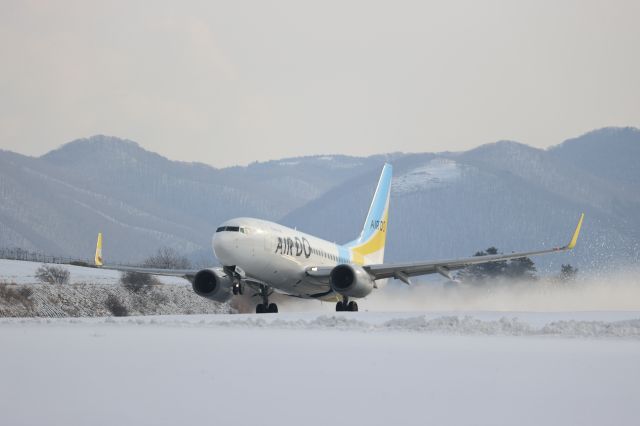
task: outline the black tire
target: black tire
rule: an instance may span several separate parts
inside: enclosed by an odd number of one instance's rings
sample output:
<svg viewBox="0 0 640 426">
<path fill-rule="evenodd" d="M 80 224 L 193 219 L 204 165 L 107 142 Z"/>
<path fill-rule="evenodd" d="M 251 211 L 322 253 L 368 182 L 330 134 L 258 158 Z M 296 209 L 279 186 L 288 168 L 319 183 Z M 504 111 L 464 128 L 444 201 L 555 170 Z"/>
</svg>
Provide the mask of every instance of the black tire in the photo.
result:
<svg viewBox="0 0 640 426">
<path fill-rule="evenodd" d="M 265 305 L 263 304 L 260 304 L 256 305 L 256 312 L 257 314 L 261 314 L 266 312 Z"/>
<path fill-rule="evenodd" d="M 233 295 L 237 295 L 238 293 L 238 287 L 234 285 L 232 288 L 232 291 Z"/>
<path fill-rule="evenodd" d="M 344 311 L 345 309 L 344 303 L 341 301 L 340 301 L 336 303 L 336 312 Z"/>
<path fill-rule="evenodd" d="M 278 308 L 276 304 L 274 303 L 270 303 L 268 306 L 268 312 L 271 313 L 278 313 Z"/>
<path fill-rule="evenodd" d="M 348 311 L 357 312 L 358 310 L 358 305 L 356 302 L 352 301 L 348 303 Z"/>
</svg>

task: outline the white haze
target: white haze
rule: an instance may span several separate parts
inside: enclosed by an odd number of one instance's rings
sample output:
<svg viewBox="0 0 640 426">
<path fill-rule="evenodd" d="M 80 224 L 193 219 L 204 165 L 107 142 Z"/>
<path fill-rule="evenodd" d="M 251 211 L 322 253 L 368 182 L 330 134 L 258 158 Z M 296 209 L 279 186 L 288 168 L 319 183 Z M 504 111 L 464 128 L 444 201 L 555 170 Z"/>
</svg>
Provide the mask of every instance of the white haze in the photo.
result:
<svg viewBox="0 0 640 426">
<path fill-rule="evenodd" d="M 459 284 L 440 282 L 417 282 L 409 287 L 397 281 L 391 281 L 381 290 L 376 290 L 366 299 L 358 300 L 360 310 L 377 311 L 477 311 L 527 312 L 608 311 L 640 311 L 640 285 L 639 272 L 634 269 L 592 276 L 578 276 L 575 281 L 563 283 L 554 278 L 547 277 L 532 281 L 524 281 L 514 282 L 502 280 L 492 284 L 479 285 Z M 334 303 L 284 299 L 280 301 L 283 311 L 334 311 Z"/>
<path fill-rule="evenodd" d="M 445 285 L 432 283 L 408 287 L 390 286 L 378 294 L 374 294 L 367 302 L 367 308 L 374 310 L 395 310 L 496 311 L 525 311 L 548 312 L 575 311 L 625 311 L 640 310 L 640 281 L 637 274 L 630 272 L 621 272 L 611 276 L 591 277 L 582 277 L 573 282 L 563 283 L 551 278 L 545 278 L 534 281 L 525 281 L 517 282 L 501 281 L 491 284 L 474 286 L 462 284 Z"/>
</svg>

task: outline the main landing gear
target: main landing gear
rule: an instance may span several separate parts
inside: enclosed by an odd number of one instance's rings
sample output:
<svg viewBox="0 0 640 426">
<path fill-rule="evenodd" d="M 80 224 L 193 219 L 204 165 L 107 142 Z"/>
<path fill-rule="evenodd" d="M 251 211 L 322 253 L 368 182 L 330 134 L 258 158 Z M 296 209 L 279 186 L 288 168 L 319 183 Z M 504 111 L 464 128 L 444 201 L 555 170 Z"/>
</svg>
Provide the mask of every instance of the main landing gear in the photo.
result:
<svg viewBox="0 0 640 426">
<path fill-rule="evenodd" d="M 348 311 L 357 312 L 358 310 L 358 304 L 354 301 L 349 301 L 347 297 L 343 297 L 343 300 L 336 303 L 336 310 L 337 312 L 344 311 Z"/>
<path fill-rule="evenodd" d="M 268 297 L 271 293 L 269 287 L 262 285 L 259 294 L 262 298 L 263 303 L 256 305 L 256 314 L 269 313 L 278 313 L 278 306 L 274 303 L 269 303 Z"/>
</svg>

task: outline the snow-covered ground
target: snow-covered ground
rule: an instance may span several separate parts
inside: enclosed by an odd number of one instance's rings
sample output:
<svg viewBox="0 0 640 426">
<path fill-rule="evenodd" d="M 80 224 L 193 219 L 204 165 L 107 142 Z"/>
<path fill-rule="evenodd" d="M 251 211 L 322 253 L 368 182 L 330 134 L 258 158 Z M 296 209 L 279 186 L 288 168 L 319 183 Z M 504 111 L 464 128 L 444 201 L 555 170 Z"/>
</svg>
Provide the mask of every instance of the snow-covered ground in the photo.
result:
<svg viewBox="0 0 640 426">
<path fill-rule="evenodd" d="M 136 425 L 269 424 L 292 425 L 358 424 L 377 425 L 568 425 L 636 425 L 640 401 L 640 283 L 635 273 L 623 273 L 603 279 L 584 277 L 573 283 L 547 281 L 474 287 L 426 283 L 409 287 L 393 284 L 360 302 L 361 312 L 333 312 L 333 304 L 279 298 L 281 315 L 177 315 L 111 318 L 0 318 L 0 425 Z M 76 292 L 93 288 L 99 293 L 126 291 L 117 285 L 119 274 L 91 268 L 68 267 L 74 284 L 68 288 Z M 0 260 L 0 281 L 29 284 L 38 264 Z M 59 286 L 41 285 L 48 291 L 62 291 Z"/>
<path fill-rule="evenodd" d="M 42 264 L 31 262 L 0 260 L 0 317 L 93 317 L 110 315 L 114 310 L 115 305 L 123 308 L 130 315 L 169 314 L 204 314 L 227 313 L 231 311 L 229 304 L 221 304 L 201 297 L 195 294 L 187 280 L 175 277 L 157 277 L 162 285 L 155 285 L 134 292 L 121 285 L 119 272 L 78 266 L 56 265 L 70 271 L 70 283 L 66 285 L 39 283 L 35 276 L 35 271 Z"/>
<path fill-rule="evenodd" d="M 82 319 L 0 319 L 0 378 L 0 423 L 9 425 L 34 424 L 86 425 L 265 424 L 298 425 L 354 424 L 383 425 L 432 424 L 497 425 L 636 425 L 640 400 L 640 312 L 588 313 L 412 312 L 252 315 L 178 316 Z"/>
<path fill-rule="evenodd" d="M 39 282 L 35 277 L 36 270 L 43 264 L 34 262 L 0 259 L 0 282 L 14 283 L 19 284 L 31 284 Z M 70 283 L 75 284 L 118 284 L 121 276 L 120 272 L 116 271 L 69 265 L 53 265 L 67 269 L 70 273 Z M 185 280 L 178 277 L 158 277 L 159 281 L 165 284 L 173 284 L 184 285 L 189 283 Z"/>
</svg>

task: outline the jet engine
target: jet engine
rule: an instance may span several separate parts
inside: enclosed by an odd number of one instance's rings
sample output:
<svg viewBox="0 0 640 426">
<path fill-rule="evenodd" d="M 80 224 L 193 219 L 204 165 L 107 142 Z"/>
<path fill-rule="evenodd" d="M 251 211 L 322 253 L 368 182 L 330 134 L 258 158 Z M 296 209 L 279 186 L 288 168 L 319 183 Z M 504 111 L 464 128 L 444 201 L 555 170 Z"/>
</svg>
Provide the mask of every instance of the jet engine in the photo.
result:
<svg viewBox="0 0 640 426">
<path fill-rule="evenodd" d="M 333 268 L 330 274 L 330 283 L 333 290 L 345 296 L 359 298 L 367 296 L 374 289 L 374 281 L 368 273 L 360 266 L 346 264 L 342 264 Z"/>
<path fill-rule="evenodd" d="M 223 303 L 229 300 L 232 296 L 232 288 L 233 284 L 231 279 L 220 269 L 205 269 L 197 272 L 192 281 L 192 287 L 195 293 L 203 297 L 219 302 Z"/>
</svg>

